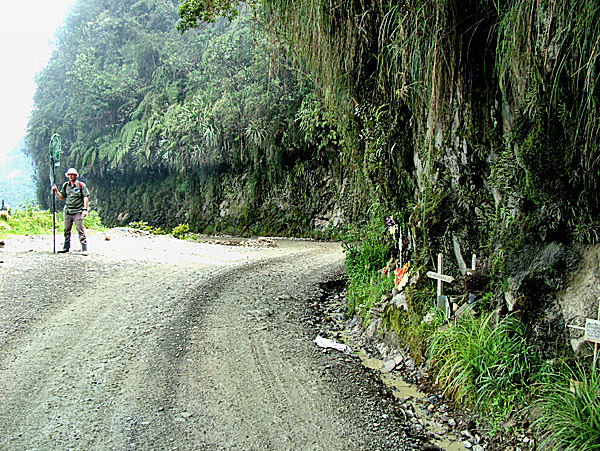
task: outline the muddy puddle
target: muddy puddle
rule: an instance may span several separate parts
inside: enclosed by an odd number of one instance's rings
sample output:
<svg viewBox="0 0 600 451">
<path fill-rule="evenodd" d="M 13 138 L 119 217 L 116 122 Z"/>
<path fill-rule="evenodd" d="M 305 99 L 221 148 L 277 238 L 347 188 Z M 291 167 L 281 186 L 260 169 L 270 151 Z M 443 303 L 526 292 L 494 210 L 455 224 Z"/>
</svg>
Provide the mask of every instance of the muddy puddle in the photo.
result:
<svg viewBox="0 0 600 451">
<path fill-rule="evenodd" d="M 410 421 L 417 422 L 424 427 L 426 431 L 433 434 L 435 438 L 432 443 L 442 449 L 449 451 L 458 451 L 466 449 L 461 439 L 437 422 L 432 420 L 431 414 L 425 406 L 427 394 L 422 392 L 414 385 L 404 380 L 398 372 L 390 371 L 386 368 L 386 361 L 372 356 L 358 344 L 351 334 L 344 332 L 339 335 L 340 341 L 348 346 L 352 349 L 351 353 L 354 357 L 358 358 L 363 366 L 377 373 L 379 378 L 386 387 L 388 387 L 393 395 L 399 403 L 405 406 L 408 405 L 413 408 L 408 409 L 414 414 L 414 418 L 409 416 Z"/>
</svg>

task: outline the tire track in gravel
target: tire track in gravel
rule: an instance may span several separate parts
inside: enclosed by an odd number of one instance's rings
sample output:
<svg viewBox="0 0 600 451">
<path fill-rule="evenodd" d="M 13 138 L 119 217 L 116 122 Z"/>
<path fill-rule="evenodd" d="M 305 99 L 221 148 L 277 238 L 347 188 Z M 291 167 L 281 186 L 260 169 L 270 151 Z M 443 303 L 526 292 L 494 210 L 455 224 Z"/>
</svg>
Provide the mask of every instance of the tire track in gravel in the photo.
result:
<svg viewBox="0 0 600 451">
<path fill-rule="evenodd" d="M 125 236 L 116 249 L 97 241 L 92 248 L 102 250 L 97 255 L 57 257 L 51 254 L 15 250 L 3 258 L 10 264 L 1 267 L 0 308 L 0 379 L 0 449 L 381 449 L 381 443 L 403 450 L 401 439 L 382 440 L 370 429 L 372 412 L 358 393 L 350 395 L 323 367 L 323 354 L 312 343 L 314 331 L 300 321 L 306 314 L 306 300 L 319 294 L 318 283 L 339 272 L 342 256 L 339 244 L 278 241 L 278 248 L 248 249 L 148 239 Z M 126 244 L 129 252 L 144 256 L 130 260 L 118 255 Z M 164 263 L 163 255 L 180 254 Z M 25 276 L 16 269 L 28 268 Z"/>
</svg>

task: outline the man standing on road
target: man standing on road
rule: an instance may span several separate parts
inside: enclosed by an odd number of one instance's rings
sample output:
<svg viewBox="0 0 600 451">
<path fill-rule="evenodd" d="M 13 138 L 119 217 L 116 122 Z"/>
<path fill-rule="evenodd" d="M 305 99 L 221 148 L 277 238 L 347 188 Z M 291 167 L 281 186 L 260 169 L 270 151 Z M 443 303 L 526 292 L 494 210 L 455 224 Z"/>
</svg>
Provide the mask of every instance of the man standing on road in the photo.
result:
<svg viewBox="0 0 600 451">
<path fill-rule="evenodd" d="M 62 253 L 69 252 L 70 246 L 71 230 L 74 223 L 79 236 L 83 254 L 87 256 L 87 240 L 84 228 L 84 219 L 87 215 L 89 200 L 89 192 L 86 184 L 78 180 L 77 181 L 78 173 L 75 168 L 69 168 L 65 174 L 69 180 L 63 184 L 60 191 L 54 183 L 51 188 L 60 200 L 64 200 L 66 197 L 64 212 L 64 244 L 63 249 L 57 252 Z"/>
</svg>

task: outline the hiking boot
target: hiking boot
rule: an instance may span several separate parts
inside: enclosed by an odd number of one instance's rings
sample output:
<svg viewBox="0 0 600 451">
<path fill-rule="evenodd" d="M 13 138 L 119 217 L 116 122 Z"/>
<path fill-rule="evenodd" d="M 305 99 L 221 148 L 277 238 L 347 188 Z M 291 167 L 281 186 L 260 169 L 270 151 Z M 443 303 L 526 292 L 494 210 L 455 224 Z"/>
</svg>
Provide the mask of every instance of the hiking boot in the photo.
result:
<svg viewBox="0 0 600 451">
<path fill-rule="evenodd" d="M 65 253 L 69 252 L 70 248 L 70 243 L 66 242 L 65 242 L 62 250 L 58 250 L 57 253 Z"/>
<path fill-rule="evenodd" d="M 82 244 L 82 248 L 81 253 L 84 255 L 88 255 L 88 253 L 87 244 Z"/>
</svg>

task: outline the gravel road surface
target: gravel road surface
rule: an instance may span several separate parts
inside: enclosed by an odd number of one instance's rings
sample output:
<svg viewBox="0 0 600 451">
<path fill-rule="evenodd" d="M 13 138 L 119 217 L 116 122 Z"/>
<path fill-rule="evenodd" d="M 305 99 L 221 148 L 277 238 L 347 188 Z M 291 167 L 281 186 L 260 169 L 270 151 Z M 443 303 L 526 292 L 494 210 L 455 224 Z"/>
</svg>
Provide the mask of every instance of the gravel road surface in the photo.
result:
<svg viewBox="0 0 600 451">
<path fill-rule="evenodd" d="M 104 449 L 419 449 L 419 442 L 406 436 L 400 417 L 377 390 L 376 383 L 344 354 L 315 347 L 308 305 L 320 296 L 320 283 L 339 276 L 343 257 L 339 243 L 275 240 L 272 247 L 261 241 L 255 247 L 181 241 L 167 236 L 146 235 L 127 229 L 116 229 L 89 235 L 91 254 L 52 254 L 52 237 L 8 237 L 0 256 L 0 450 Z"/>
</svg>

